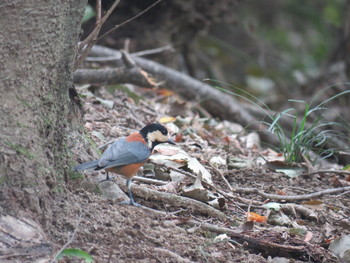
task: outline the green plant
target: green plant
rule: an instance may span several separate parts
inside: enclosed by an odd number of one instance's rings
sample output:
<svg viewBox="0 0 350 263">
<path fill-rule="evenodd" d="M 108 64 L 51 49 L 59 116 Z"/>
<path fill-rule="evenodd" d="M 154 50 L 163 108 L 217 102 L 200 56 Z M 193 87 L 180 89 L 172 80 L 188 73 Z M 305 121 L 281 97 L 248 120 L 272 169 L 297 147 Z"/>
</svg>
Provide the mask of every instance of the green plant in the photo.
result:
<svg viewBox="0 0 350 263">
<path fill-rule="evenodd" d="M 85 260 L 85 262 L 89 263 L 93 262 L 93 259 L 91 255 L 84 251 L 80 249 L 68 248 L 63 250 L 57 255 L 58 256 L 54 259 L 57 261 L 61 259 L 65 256 L 70 257 L 68 258 L 77 257 Z"/>
<path fill-rule="evenodd" d="M 14 150 L 18 153 L 21 154 L 30 159 L 34 159 L 35 157 L 35 156 L 31 151 L 24 147 L 18 144 L 13 143 L 9 141 L 4 143 L 6 144 L 6 145 Z"/>
<path fill-rule="evenodd" d="M 96 13 L 91 5 L 86 5 L 84 15 L 82 21 L 82 23 L 84 23 L 91 19 L 92 18 L 96 16 Z"/>
<path fill-rule="evenodd" d="M 295 108 L 289 108 L 281 112 L 272 115 L 270 110 L 267 105 L 263 103 L 256 97 L 241 89 L 229 85 L 231 88 L 238 89 L 241 94 L 236 93 L 217 86 L 215 87 L 224 92 L 238 97 L 252 104 L 262 110 L 269 119 L 269 121 L 261 121 L 269 127 L 268 131 L 276 135 L 280 144 L 279 149 L 282 152 L 287 163 L 300 162 L 305 157 L 312 161 L 312 153 L 316 153 L 324 158 L 330 157 L 333 153 L 334 149 L 324 149 L 323 146 L 327 139 L 335 135 L 333 130 L 325 129 L 329 126 L 340 125 L 339 123 L 331 122 L 325 122 L 322 114 L 326 109 L 327 111 L 326 104 L 335 99 L 346 94 L 350 93 L 350 90 L 346 90 L 335 95 L 312 107 L 313 101 L 309 104 L 304 101 L 298 100 L 287 100 L 290 102 L 304 104 L 304 110 L 302 116 L 300 116 Z M 290 118 L 292 122 L 291 128 L 281 125 L 282 118 Z M 327 89 L 335 87 L 335 86 L 330 86 L 314 95 L 314 99 Z M 218 81 L 213 81 L 216 83 L 222 83 Z"/>
<path fill-rule="evenodd" d="M 287 163 L 301 162 L 304 157 L 311 159 L 311 153 L 315 152 L 325 157 L 332 155 L 332 151 L 322 149 L 322 145 L 330 135 L 331 131 L 329 130 L 322 130 L 323 127 L 333 124 L 329 122 L 323 123 L 323 117 L 321 113 L 326 108 L 320 107 L 310 108 L 309 104 L 303 101 L 295 100 L 288 100 L 292 102 L 300 103 L 304 104 L 304 112 L 300 118 L 294 108 L 290 108 L 274 116 L 273 121 L 270 125 L 268 131 L 277 135 L 279 141 L 281 146 L 281 150 Z M 292 119 L 291 132 L 286 134 L 286 128 L 285 128 L 278 124 L 282 116 L 286 116 Z M 311 113 L 316 113 L 316 117 L 311 118 Z M 311 119 L 311 123 L 307 124 L 308 119 Z M 291 112 L 295 112 L 294 114 L 290 114 Z"/>
</svg>

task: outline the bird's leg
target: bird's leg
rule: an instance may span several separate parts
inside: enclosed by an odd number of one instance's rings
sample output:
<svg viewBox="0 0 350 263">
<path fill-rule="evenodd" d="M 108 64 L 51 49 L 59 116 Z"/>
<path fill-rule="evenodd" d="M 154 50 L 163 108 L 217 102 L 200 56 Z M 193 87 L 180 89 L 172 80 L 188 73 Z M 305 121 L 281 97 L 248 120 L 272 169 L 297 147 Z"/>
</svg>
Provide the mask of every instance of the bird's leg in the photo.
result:
<svg viewBox="0 0 350 263">
<path fill-rule="evenodd" d="M 114 178 L 116 178 L 114 176 L 110 177 L 108 172 L 106 172 L 106 179 L 104 179 L 100 181 L 99 181 L 97 185 L 98 185 L 103 182 L 108 181 L 112 181 L 112 183 Z"/>
<path fill-rule="evenodd" d="M 132 179 L 131 178 L 126 180 L 126 185 L 128 189 L 128 192 L 130 200 L 129 202 L 122 202 L 122 204 L 127 204 L 135 206 L 141 206 L 140 204 L 134 201 L 133 195 L 131 189 L 131 183 Z"/>
</svg>

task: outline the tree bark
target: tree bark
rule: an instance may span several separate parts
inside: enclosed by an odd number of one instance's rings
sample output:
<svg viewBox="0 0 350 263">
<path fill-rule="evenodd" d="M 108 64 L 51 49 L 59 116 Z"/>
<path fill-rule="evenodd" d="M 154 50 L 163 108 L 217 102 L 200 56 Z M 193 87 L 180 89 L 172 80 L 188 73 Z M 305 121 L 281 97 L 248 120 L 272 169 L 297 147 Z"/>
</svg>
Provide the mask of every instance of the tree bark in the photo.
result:
<svg viewBox="0 0 350 263">
<path fill-rule="evenodd" d="M 12 256 L 18 253 L 18 248 L 51 243 L 44 235 L 40 234 L 41 238 L 32 243 L 12 235 L 11 228 L 21 230 L 30 218 L 38 223 L 38 227 L 33 227 L 33 232 L 41 233 L 40 224 L 44 230 L 50 223 L 50 210 L 56 205 L 54 201 L 60 189 L 64 189 L 65 179 L 69 172 L 69 166 L 68 134 L 72 131 L 77 118 L 74 112 L 75 107 L 69 97 L 69 90 L 72 86 L 72 64 L 80 30 L 80 25 L 86 0 L 78 0 L 57 1 L 33 0 L 21 1 L 5 0 L 0 2 L 0 23 L 1 27 L 0 42 L 0 86 L 2 90 L 0 97 L 0 210 L 0 227 L 10 231 L 0 234 L 0 245 L 7 244 L 0 247 L 1 262 L 16 260 Z M 31 255 L 28 251 L 26 259 L 37 260 L 41 255 Z M 47 245 L 43 255 L 50 254 L 51 245 Z"/>
</svg>

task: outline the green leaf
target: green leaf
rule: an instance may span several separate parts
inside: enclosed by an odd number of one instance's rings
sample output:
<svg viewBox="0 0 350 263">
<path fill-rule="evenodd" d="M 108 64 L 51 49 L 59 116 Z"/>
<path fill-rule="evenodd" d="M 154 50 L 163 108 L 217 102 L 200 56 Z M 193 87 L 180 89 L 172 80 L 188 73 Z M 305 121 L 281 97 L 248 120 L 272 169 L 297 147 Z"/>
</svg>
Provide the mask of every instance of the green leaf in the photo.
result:
<svg viewBox="0 0 350 263">
<path fill-rule="evenodd" d="M 60 260 L 61 258 L 65 256 L 72 257 L 77 257 L 85 260 L 85 262 L 90 263 L 94 262 L 93 261 L 93 259 L 91 255 L 84 251 L 80 249 L 68 248 L 69 249 L 65 249 L 61 252 L 59 254 L 56 258 L 56 260 Z"/>
<path fill-rule="evenodd" d="M 96 15 L 96 14 L 93 8 L 89 5 L 87 5 L 85 9 L 85 10 L 82 22 L 83 23 L 89 20 Z"/>
</svg>

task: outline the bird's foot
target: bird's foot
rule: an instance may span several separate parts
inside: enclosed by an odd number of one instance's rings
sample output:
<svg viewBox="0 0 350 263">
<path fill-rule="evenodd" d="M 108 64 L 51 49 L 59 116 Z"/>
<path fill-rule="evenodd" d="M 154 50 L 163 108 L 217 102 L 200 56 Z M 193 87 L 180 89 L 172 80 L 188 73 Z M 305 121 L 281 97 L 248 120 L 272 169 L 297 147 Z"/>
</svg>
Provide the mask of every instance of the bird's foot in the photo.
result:
<svg viewBox="0 0 350 263">
<path fill-rule="evenodd" d="M 137 207 L 143 206 L 142 205 L 138 203 L 133 200 L 129 200 L 131 201 L 124 201 L 120 203 L 123 205 L 131 205 Z"/>
</svg>

